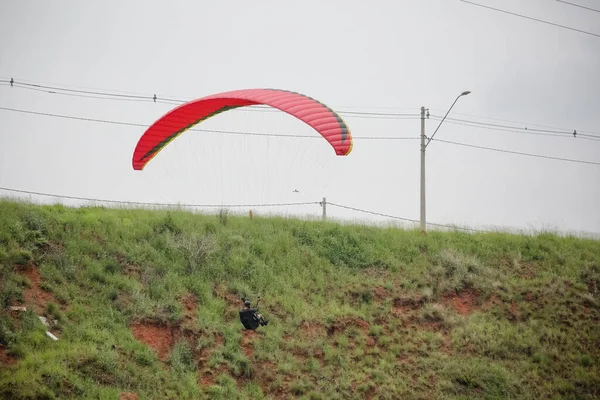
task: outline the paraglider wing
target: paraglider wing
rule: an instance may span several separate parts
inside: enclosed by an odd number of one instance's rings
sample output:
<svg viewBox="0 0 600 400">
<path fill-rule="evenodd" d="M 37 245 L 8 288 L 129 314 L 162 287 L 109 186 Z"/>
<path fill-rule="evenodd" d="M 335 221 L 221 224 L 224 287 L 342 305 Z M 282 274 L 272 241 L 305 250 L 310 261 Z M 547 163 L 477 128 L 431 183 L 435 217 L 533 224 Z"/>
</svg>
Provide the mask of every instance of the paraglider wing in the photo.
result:
<svg viewBox="0 0 600 400">
<path fill-rule="evenodd" d="M 285 90 L 275 89 L 244 89 L 216 94 L 188 102 L 173 109 L 159 119 L 145 131 L 139 140 L 134 151 L 132 162 L 134 170 L 142 170 L 153 157 L 170 142 L 182 133 L 197 124 L 217 114 L 239 107 L 254 105 L 268 105 L 294 116 L 312 127 L 328 141 L 338 156 L 346 156 L 351 152 L 353 145 L 352 137 L 349 129 L 340 116 L 330 108 L 313 98 L 297 93 Z"/>
</svg>

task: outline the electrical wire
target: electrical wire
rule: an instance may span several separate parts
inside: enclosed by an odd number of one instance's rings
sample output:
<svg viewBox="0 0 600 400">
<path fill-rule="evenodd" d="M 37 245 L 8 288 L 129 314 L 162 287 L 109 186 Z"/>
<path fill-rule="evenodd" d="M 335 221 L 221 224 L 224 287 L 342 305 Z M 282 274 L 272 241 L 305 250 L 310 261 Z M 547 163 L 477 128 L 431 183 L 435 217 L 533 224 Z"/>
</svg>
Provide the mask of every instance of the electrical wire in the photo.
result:
<svg viewBox="0 0 600 400">
<path fill-rule="evenodd" d="M 101 119 L 90 118 L 86 117 L 80 117 L 69 115 L 42 112 L 4 107 L 0 107 L 0 110 L 22 113 L 36 115 L 59 118 L 109 124 L 129 126 L 142 127 L 147 128 L 149 125 L 138 123 Z M 209 129 L 190 128 L 189 131 L 194 131 L 225 134 L 251 136 L 276 137 L 317 139 L 322 140 L 322 137 L 314 135 L 283 134 L 269 133 L 245 132 Z M 419 140 L 419 137 L 365 137 L 367 136 L 359 137 L 353 136 L 353 139 L 366 140 Z"/>
<path fill-rule="evenodd" d="M 12 79 L 10 80 L 1 80 L 2 83 L 8 84 L 12 87 L 34 90 L 52 94 L 60 94 L 64 95 L 68 93 L 73 96 L 80 97 L 84 97 L 114 99 L 153 102 L 161 102 L 161 103 L 178 105 L 186 103 L 188 100 L 169 98 L 160 98 L 155 95 L 134 95 L 102 91 L 96 91 L 72 89 L 64 87 L 19 82 Z M 386 117 L 416 119 L 420 116 L 416 113 L 392 113 L 372 112 L 350 111 L 340 110 L 336 112 L 341 115 L 368 117 Z M 262 111 L 279 112 L 271 107 L 260 105 L 255 105 L 251 107 L 245 107 L 244 111 Z"/>
<path fill-rule="evenodd" d="M 493 10 L 499 12 L 504 13 L 539 22 L 551 25 L 578 32 L 593 36 L 600 37 L 600 34 L 598 34 L 578 29 L 566 26 L 535 18 L 516 13 L 511 12 L 507 11 L 480 4 L 466 0 L 459 0 L 459 1 L 473 5 Z"/>
<path fill-rule="evenodd" d="M 569 137 L 573 137 L 580 138 L 585 140 L 600 141 L 600 135 L 581 133 L 574 130 L 572 132 L 553 130 L 522 127 L 488 123 L 482 122 L 451 118 L 446 118 L 446 122 L 453 124 L 486 129 L 500 131 L 533 135 L 556 137 L 560 137 L 564 138 Z M 431 118 L 435 120 L 441 120 L 441 117 L 435 115 L 431 115 Z"/>
<path fill-rule="evenodd" d="M 434 139 L 435 141 L 450 144 L 468 147 L 493 151 L 518 155 L 548 159 L 557 160 L 568 162 L 588 164 L 595 165 L 600 165 L 600 162 L 587 161 L 550 156 L 537 154 L 527 153 L 508 150 L 488 147 L 469 144 L 452 141 L 438 139 Z"/>
<path fill-rule="evenodd" d="M 554 130 L 567 133 L 573 131 L 573 129 L 569 129 L 546 125 L 534 124 L 529 122 L 525 122 L 505 119 L 495 118 L 464 113 L 458 112 L 453 112 L 452 115 L 462 115 L 482 119 L 503 122 L 507 122 L 513 124 L 520 124 L 524 126 L 529 127 L 546 128 L 550 130 Z M 591 135 L 600 137 L 600 132 L 594 132 L 579 130 L 578 128 L 577 132 Z M 482 123 L 484 122 L 466 120 L 462 119 L 456 119 L 452 117 L 449 117 L 445 120 L 454 120 L 477 123 Z M 428 108 L 428 110 L 444 112 L 447 110 Z M 442 118 L 435 116 L 438 118 Z"/>
<path fill-rule="evenodd" d="M 78 97 L 100 99 L 134 101 L 152 102 L 171 105 L 178 105 L 183 104 L 186 100 L 179 100 L 171 98 L 163 98 L 139 94 L 131 95 L 124 92 L 112 91 L 112 92 L 96 90 L 92 91 L 84 90 L 72 89 L 58 85 L 46 85 L 38 83 L 26 83 L 15 81 L 11 77 L 11 80 L 0 80 L 0 85 L 4 86 L 8 86 L 54 94 Z M 568 131 L 565 129 L 519 122 L 471 115 L 480 118 L 512 123 L 549 128 L 553 130 L 547 130 L 525 127 L 526 128 L 494 124 L 487 123 L 462 119 L 448 118 L 446 120 L 487 126 L 491 126 L 516 130 L 524 130 L 543 133 L 554 133 L 567 135 L 571 135 L 573 131 Z M 420 119 L 420 114 L 403 113 L 366 112 L 349 111 L 341 111 L 338 113 L 353 116 L 360 116 L 363 118 L 386 119 Z M 272 112 L 280 112 L 270 107 L 262 105 L 254 105 L 242 108 L 234 109 L 231 111 Z M 581 137 L 596 137 L 600 139 L 600 133 L 596 133 L 580 131 L 576 133 Z M 58 90 L 68 92 L 64 93 L 57 92 Z M 438 118 L 438 117 L 432 114 L 432 118 Z M 362 107 L 365 108 L 377 108 L 375 107 Z M 552 135 L 541 135 L 544 136 L 554 136 Z"/>
<path fill-rule="evenodd" d="M 76 88 L 83 93 L 101 93 L 109 97 L 112 93 L 116 93 L 123 95 L 133 94 L 137 96 L 146 98 L 153 99 L 154 95 L 145 94 L 134 92 L 129 92 L 111 89 L 112 90 L 76 86 L 50 83 L 46 83 L 27 81 L 16 81 L 12 78 L 0 77 L 0 83 L 4 83 L 10 86 L 16 84 L 39 87 L 60 88 L 59 90 L 71 90 L 72 88 Z M 418 115 L 417 110 L 413 107 L 389 107 L 367 106 L 349 106 L 351 105 L 341 106 L 337 105 L 338 108 L 380 109 L 397 110 L 415 110 L 415 113 L 406 115 Z M 167 102 L 173 102 L 179 104 L 190 100 L 175 99 L 179 96 L 166 96 L 165 98 L 157 97 L 157 102 L 161 98 Z M 253 108 L 260 108 L 271 111 L 277 112 L 277 110 L 265 105 L 254 105 Z M 395 113 L 388 113 L 391 115 L 398 115 Z M 351 113 L 355 111 L 347 111 Z M 89 89 L 87 90 L 82 90 L 80 89 Z"/>
<path fill-rule="evenodd" d="M 146 125 L 137 123 L 80 117 L 50 113 L 37 112 L 28 110 L 16 109 L 4 107 L 0 107 L 0 110 L 10 111 L 45 116 L 62 118 L 92 122 L 141 127 L 147 127 Z M 600 163 L 596 162 L 556 157 L 536 154 L 518 152 L 509 150 L 486 147 L 450 141 L 434 139 L 439 142 L 489 150 L 526 156 L 551 159 L 563 161 L 596 165 L 600 165 Z M 216 133 L 250 136 L 283 137 L 292 138 L 301 138 L 322 139 L 318 136 L 304 135 L 277 134 L 250 132 L 244 132 L 191 128 L 189 130 Z M 418 140 L 418 137 L 353 137 L 353 139 L 366 140 Z"/>
<path fill-rule="evenodd" d="M 0 190 L 17 193 L 67 199 L 88 201 L 104 203 L 111 203 L 137 205 L 172 207 L 221 208 L 259 207 L 268 207 L 291 206 L 309 205 L 314 204 L 321 205 L 322 203 L 317 201 L 311 202 L 277 203 L 241 204 L 189 204 L 167 203 L 142 202 L 121 200 L 105 199 L 65 195 L 60 195 L 42 192 L 0 187 Z M 366 210 L 354 207 L 342 205 L 337 203 L 327 202 L 327 205 L 369 214 L 381 216 L 393 219 L 416 223 L 420 221 L 401 217 Z M 486 231 L 467 227 L 461 228 L 455 226 L 435 223 L 428 223 L 428 225 L 435 226 L 479 232 L 486 232 Z"/>
<path fill-rule="evenodd" d="M 405 218 L 377 212 L 367 210 L 349 206 L 342 205 L 337 203 L 327 202 L 327 205 L 351 210 L 368 214 L 380 216 L 393 219 L 400 220 L 408 222 L 419 223 L 420 221 L 413 219 Z M 449 228 L 462 229 L 470 231 L 481 232 L 486 232 L 486 231 L 473 228 L 457 228 L 456 226 L 434 223 L 428 223 L 428 225 L 443 227 Z"/>
<path fill-rule="evenodd" d="M 560 136 L 571 135 L 571 132 L 562 132 L 553 130 L 541 129 L 503 125 L 452 118 L 447 118 L 447 122 L 461 125 L 512 132 L 516 132 L 549 136 Z M 35 84 L 20 84 L 12 79 L 9 81 L 0 81 L 12 85 L 28 85 L 30 89 L 37 90 L 63 90 L 71 92 L 76 95 L 106 96 L 126 100 L 139 100 L 143 99 L 151 101 L 157 99 L 149 96 L 102 92 L 73 89 L 67 89 L 56 86 L 51 86 Z M 2 110 L 54 117 L 81 120 L 92 122 L 107 123 L 132 126 L 147 127 L 144 124 L 88 118 L 48 113 L 44 113 L 27 110 L 0 107 Z M 594 162 L 569 159 L 535 154 L 525 153 L 501 149 L 496 149 L 462 143 L 439 140 L 442 142 L 464 146 L 527 156 L 590 164 L 599 164 Z M 193 128 L 190 130 L 226 134 L 277 137 L 307 138 L 320 139 L 316 136 L 304 135 L 275 134 L 251 132 L 242 132 L 219 130 L 212 130 Z M 420 138 L 414 137 L 354 137 L 357 139 L 380 140 L 417 140 Z M 349 112 L 353 114 L 362 114 L 374 116 L 403 116 L 409 114 L 371 113 Z M 598 140 L 600 137 L 591 134 L 580 133 L 578 134 L 582 139 L 591 140 Z M 437 115 L 432 115 L 432 119 L 439 119 Z M 171 101 L 176 102 L 177 100 L 168 99 L 165 101 Z"/>
<path fill-rule="evenodd" d="M 153 102 L 153 98 L 143 99 L 139 97 L 120 97 L 122 96 L 114 97 L 91 94 L 87 94 L 64 92 L 54 91 L 35 87 L 21 86 L 22 84 L 15 82 L 12 87 L 45 93 L 50 94 L 82 98 L 86 98 L 108 100 L 129 101 L 140 102 L 146 100 L 148 100 L 143 102 Z M 12 86 L 3 81 L 0 81 L 1 86 Z M 161 101 L 161 103 L 168 104 L 174 104 L 166 101 Z"/>
<path fill-rule="evenodd" d="M 190 204 L 168 203 L 164 203 L 142 202 L 119 200 L 103 199 L 83 197 L 77 196 L 59 195 L 41 192 L 24 190 L 2 187 L 0 189 L 1 190 L 18 193 L 68 199 L 89 201 L 109 203 L 144 205 L 156 206 L 177 207 L 204 207 L 208 208 L 213 207 L 229 207 L 233 208 L 242 207 L 264 207 L 287 206 L 293 206 L 313 204 L 319 204 L 319 202 L 306 202 L 284 203 L 247 204 Z"/>
<path fill-rule="evenodd" d="M 592 11 L 600 13 L 600 10 L 588 7 L 573 3 L 561 0 L 556 0 L 556 1 L 573 6 Z"/>
</svg>

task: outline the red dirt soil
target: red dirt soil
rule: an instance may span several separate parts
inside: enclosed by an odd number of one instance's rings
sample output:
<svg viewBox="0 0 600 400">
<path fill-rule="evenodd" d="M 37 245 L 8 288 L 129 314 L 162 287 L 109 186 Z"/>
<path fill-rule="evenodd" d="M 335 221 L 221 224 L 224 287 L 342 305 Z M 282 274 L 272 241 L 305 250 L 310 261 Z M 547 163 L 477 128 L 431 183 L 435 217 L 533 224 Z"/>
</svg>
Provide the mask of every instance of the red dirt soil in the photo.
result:
<svg viewBox="0 0 600 400">
<path fill-rule="evenodd" d="M 407 314 L 422 307 L 425 303 L 425 299 L 421 297 L 398 297 L 393 299 L 392 306 L 392 315 L 402 315 Z"/>
<path fill-rule="evenodd" d="M 182 325 L 186 326 L 193 327 L 197 321 L 196 311 L 198 306 L 196 297 L 191 294 L 181 299 L 181 302 L 184 307 L 184 320 Z"/>
<path fill-rule="evenodd" d="M 494 307 L 494 306 L 498 306 L 502 305 L 502 301 L 498 296 L 494 294 L 486 301 L 483 307 L 483 309 L 487 311 Z"/>
<path fill-rule="evenodd" d="M 303 337 L 313 338 L 322 337 L 326 336 L 326 328 L 322 324 L 314 322 L 310 323 L 306 321 L 301 321 L 300 328 L 302 332 Z"/>
<path fill-rule="evenodd" d="M 150 323 L 137 323 L 131 326 L 132 331 L 137 340 L 151 347 L 158 354 L 160 361 L 166 361 L 177 338 L 176 329 L 172 327 L 152 324 Z"/>
<path fill-rule="evenodd" d="M 375 300 L 381 302 L 386 299 L 389 295 L 389 294 L 386 288 L 379 286 L 374 289 L 374 294 Z"/>
<path fill-rule="evenodd" d="M 180 340 L 186 340 L 192 349 L 196 348 L 195 339 L 199 338 L 195 325 L 197 318 L 196 314 L 197 308 L 197 299 L 191 294 L 182 298 L 181 301 L 184 306 L 184 318 L 181 325 L 163 325 L 152 322 L 140 322 L 132 324 L 130 328 L 136 339 L 150 347 L 156 352 L 160 360 L 164 362 L 167 361 L 176 342 Z M 214 344 L 203 348 L 199 351 L 195 351 L 195 358 L 200 368 L 209 360 L 212 352 L 215 348 L 221 346 L 223 342 L 223 336 L 218 334 L 216 335 Z M 214 370 L 206 376 L 200 376 L 203 384 L 212 382 L 211 377 L 215 377 Z M 252 354 L 252 343 L 248 342 L 246 351 Z"/>
<path fill-rule="evenodd" d="M 470 291 L 464 291 L 454 295 L 449 296 L 443 299 L 443 303 L 448 306 L 452 307 L 456 312 L 462 315 L 469 315 L 477 309 L 480 308 L 476 304 L 478 296 L 476 292 Z"/>
<path fill-rule="evenodd" d="M 520 320 L 521 318 L 521 312 L 520 312 L 518 304 L 514 302 L 512 302 L 510 306 L 509 319 L 510 320 Z"/>
<path fill-rule="evenodd" d="M 360 328 L 365 332 L 368 332 L 370 328 L 370 324 L 368 322 L 356 317 L 347 317 L 339 319 L 333 323 L 327 328 L 327 332 L 328 336 L 332 336 L 337 332 L 342 332 L 350 326 L 356 326 Z"/>
<path fill-rule="evenodd" d="M 255 331 L 248 330 L 244 330 L 242 334 L 241 343 L 242 350 L 246 356 L 246 357 L 250 358 L 254 352 L 254 340 L 259 337 L 259 333 Z"/>
<path fill-rule="evenodd" d="M 242 301 L 240 297 L 230 292 L 228 292 L 224 286 L 219 284 L 215 284 L 213 288 L 213 295 L 224 300 L 227 305 L 227 309 L 225 317 L 225 321 L 230 321 L 237 318 L 239 310 L 243 307 Z"/>
<path fill-rule="evenodd" d="M 50 302 L 55 302 L 53 295 L 50 293 L 40 288 L 40 276 L 39 269 L 30 264 L 27 268 L 20 271 L 21 275 L 27 277 L 31 282 L 31 287 L 24 291 L 24 302 L 26 306 L 33 307 L 33 310 L 38 314 L 44 314 L 45 305 Z"/>
<path fill-rule="evenodd" d="M 132 325 L 131 329 L 136 339 L 152 348 L 158 354 L 160 361 L 166 361 L 168 358 L 174 345 L 179 339 L 184 337 L 189 340 L 191 335 L 186 335 L 185 331 L 181 329 L 181 326 L 162 325 L 150 322 L 139 322 Z M 182 324 L 185 327 L 192 328 L 196 321 L 196 317 L 197 303 L 196 299 L 193 295 L 189 295 L 181 299 L 184 309 L 184 320 Z"/>
<path fill-rule="evenodd" d="M 199 376 L 201 385 L 206 386 L 211 386 L 215 384 L 218 377 L 222 374 L 228 374 L 229 372 L 227 368 L 224 364 L 220 364 L 220 365 L 216 367 L 206 371 Z"/>
<path fill-rule="evenodd" d="M 3 345 L 0 344 L 0 365 L 11 365 L 15 363 L 16 363 L 16 359 L 8 354 L 7 353 L 7 348 Z"/>
<path fill-rule="evenodd" d="M 183 298 L 182 300 L 182 304 L 184 305 L 186 312 L 186 317 L 191 316 L 193 316 L 195 311 L 197 307 L 197 303 L 195 297 L 192 295 L 188 295 L 188 296 Z"/>
</svg>

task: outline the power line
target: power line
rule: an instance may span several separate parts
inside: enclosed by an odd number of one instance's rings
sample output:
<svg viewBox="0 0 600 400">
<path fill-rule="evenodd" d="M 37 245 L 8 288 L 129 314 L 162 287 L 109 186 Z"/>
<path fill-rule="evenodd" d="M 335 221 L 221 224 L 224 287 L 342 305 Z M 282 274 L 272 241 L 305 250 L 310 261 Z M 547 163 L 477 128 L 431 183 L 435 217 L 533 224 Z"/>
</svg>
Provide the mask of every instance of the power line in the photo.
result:
<svg viewBox="0 0 600 400">
<path fill-rule="evenodd" d="M 565 128 L 561 128 L 553 126 L 543 125 L 526 122 L 504 119 L 482 116 L 471 114 L 457 112 L 453 112 L 454 115 L 462 115 L 482 119 L 502 122 L 506 122 L 514 124 L 521 124 L 528 127 L 530 126 L 540 128 L 546 128 L 550 130 L 554 130 L 567 133 L 573 131 Z M 582 133 L 600 137 L 600 132 L 594 132 L 579 130 L 577 130 L 577 134 Z M 450 117 L 446 120 L 455 120 L 469 122 L 478 123 L 482 123 L 484 122 L 473 121 L 461 119 L 455 119 Z M 438 109 L 428 108 L 428 110 L 439 111 L 447 111 Z M 533 129 L 532 127 L 527 129 Z"/>
<path fill-rule="evenodd" d="M 47 85 L 36 83 L 28 83 L 18 82 L 11 78 L 11 80 L 0 80 L 0 84 L 8 85 L 20 88 L 54 94 L 78 97 L 99 99 L 152 102 L 173 105 L 180 105 L 186 101 L 170 98 L 161 98 L 137 93 L 134 95 L 130 95 L 124 92 L 92 90 L 84 90 L 72 89 L 58 85 Z M 419 119 L 419 114 L 401 113 L 369 112 L 347 111 L 341 111 L 338 113 L 354 116 L 360 116 L 364 118 L 387 119 Z M 480 125 L 500 127 L 517 130 L 524 130 L 548 133 L 553 133 L 571 135 L 573 131 L 568 131 L 564 129 L 545 126 L 555 130 L 545 130 L 525 127 L 525 128 L 493 124 L 482 122 L 461 119 L 447 118 L 448 122 L 452 120 Z M 279 111 L 267 106 L 256 105 L 233 110 L 232 111 L 277 112 Z M 475 117 L 506 122 L 535 126 L 544 127 L 544 126 L 521 122 L 484 117 L 473 115 Z M 600 137 L 600 133 L 596 133 L 580 131 L 576 134 L 581 137 Z M 67 91 L 65 94 L 55 91 L 60 90 Z M 553 135 L 541 135 L 544 136 L 555 136 Z"/>
<path fill-rule="evenodd" d="M 76 120 L 79 120 L 92 122 L 105 123 L 119 125 L 123 125 L 141 127 L 148 127 L 144 124 L 125 122 L 119 121 L 112 121 L 108 120 L 98 119 L 83 117 L 79 117 L 67 115 L 58 114 L 41 112 L 19 109 L 4 107 L 0 107 L 0 110 L 29 114 L 36 115 L 61 118 Z"/>
<path fill-rule="evenodd" d="M 600 37 L 600 34 L 598 34 L 566 26 L 535 18 L 516 13 L 511 12 L 491 7 L 465 0 L 459 0 L 462 2 L 489 9 L 499 12 L 508 14 L 535 21 L 563 28 L 598 37 Z"/>
<path fill-rule="evenodd" d="M 98 119 L 65 115 L 50 113 L 45 113 L 26 110 L 9 108 L 0 106 L 0 110 L 45 116 L 62 118 L 92 122 L 141 127 L 147 127 L 147 125 L 136 123 Z M 435 139 L 439 142 L 447 143 L 501 152 L 541 158 L 547 158 L 569 162 L 573 162 L 589 164 L 600 165 L 600 163 L 595 162 L 571 159 L 519 152 L 501 149 L 492 148 L 461 143 Z M 215 133 L 271 137 L 303 138 L 322 139 L 318 136 L 314 135 L 269 134 L 265 134 L 254 132 L 243 132 L 219 130 L 212 130 L 192 128 L 189 130 Z M 353 137 L 354 139 L 371 140 L 415 140 L 420 138 L 414 137 Z"/>
<path fill-rule="evenodd" d="M 131 98 L 125 97 L 114 97 L 89 94 L 84 94 L 54 91 L 32 87 L 20 86 L 20 84 L 15 82 L 13 86 L 3 81 L 0 81 L 0 86 L 11 86 L 15 88 L 23 89 L 40 92 L 48 94 L 67 96 L 71 97 L 86 98 L 119 101 L 141 102 L 143 99 L 135 97 Z M 156 101 L 165 104 L 174 104 L 164 101 Z M 153 98 L 147 98 L 148 102 L 153 102 Z"/>
<path fill-rule="evenodd" d="M 559 130 L 543 129 L 524 127 L 515 126 L 499 124 L 495 124 L 483 122 L 460 119 L 449 117 L 445 120 L 450 121 L 456 121 L 481 125 L 503 128 L 511 129 L 516 130 L 524 130 L 536 132 L 553 133 L 564 135 L 571 135 L 572 133 L 565 130 Z M 432 118 L 437 118 L 439 119 L 442 118 L 436 115 L 431 115 Z M 597 136 L 593 134 L 589 134 L 584 136 L 592 137 Z"/>
<path fill-rule="evenodd" d="M 548 136 L 565 137 L 565 135 L 573 135 L 569 132 L 562 132 L 536 129 L 525 127 L 525 128 L 502 125 L 459 119 L 447 118 L 448 122 L 455 124 L 469 126 L 481 127 L 494 130 L 519 133 L 534 134 L 542 136 Z M 86 95 L 67 93 L 62 93 L 50 92 L 55 94 L 78 97 L 109 100 L 130 101 L 139 101 L 139 98 L 114 98 L 91 95 Z M 371 113 L 362 117 L 367 118 L 371 116 L 386 119 L 388 117 L 392 119 L 418 119 L 415 117 L 402 117 L 402 114 L 395 114 L 391 116 L 385 113 Z M 600 135 L 582 133 L 576 133 L 585 140 L 600 140 Z M 156 100 L 157 103 L 168 104 L 180 104 L 161 100 Z M 272 111 L 277 112 L 277 110 L 266 109 L 254 110 L 250 109 L 250 111 Z M 34 88 L 23 88 L 32 90 L 46 92 L 45 90 Z M 501 129 L 487 128 L 490 127 L 504 127 L 508 129 Z M 434 115 L 431 115 L 432 118 L 440 118 Z M 528 130 L 528 132 L 519 132 L 522 130 Z M 465 123 L 455 122 L 450 122 L 453 121 L 460 121 Z M 345 112 L 351 114 L 354 112 Z M 152 98 L 149 98 L 151 103 Z"/>
<path fill-rule="evenodd" d="M 74 120 L 79 120 L 89 122 L 103 123 L 108 124 L 140 127 L 147 128 L 149 125 L 138 123 L 101 119 L 90 118 L 59 114 L 41 112 L 4 107 L 0 107 L 1 110 L 36 115 Z M 277 137 L 292 138 L 298 138 L 317 139 L 322 140 L 322 137 L 315 135 L 283 134 L 269 133 L 248 132 L 208 129 L 190 128 L 189 131 L 194 131 L 225 134 L 251 136 Z M 353 139 L 366 140 L 418 140 L 418 137 L 359 137 L 353 136 Z"/>
<path fill-rule="evenodd" d="M 588 7 L 573 3 L 561 0 L 556 0 L 559 2 L 573 6 L 592 11 L 600 13 L 600 10 Z"/>
<path fill-rule="evenodd" d="M 271 203 L 255 204 L 189 204 L 167 203 L 142 202 L 121 200 L 105 199 L 65 195 L 60 195 L 42 192 L 0 187 L 0 190 L 17 193 L 65 199 L 79 200 L 106 203 L 111 203 L 137 205 L 174 207 L 221 208 L 259 207 L 297 206 L 316 204 L 322 204 L 318 202 Z M 339 204 L 335 203 L 327 202 L 328 205 L 374 215 L 382 216 L 388 218 L 410 222 L 419 222 L 415 220 L 376 212 L 375 212 Z M 449 228 L 457 228 L 449 225 L 430 223 L 431 225 Z M 470 228 L 460 228 L 465 230 L 481 232 L 486 231 Z"/>
<path fill-rule="evenodd" d="M 52 94 L 71 95 L 77 97 L 97 98 L 104 99 L 141 101 L 150 102 L 156 102 L 168 104 L 185 104 L 188 100 L 168 98 L 160 98 L 155 95 L 134 95 L 102 91 L 96 91 L 72 89 L 64 87 L 43 85 L 39 84 L 19 82 L 12 80 L 2 80 L 0 82 L 8 84 L 12 87 L 34 90 Z M 369 117 L 388 117 L 412 119 L 417 119 L 419 114 L 413 113 L 389 113 L 352 111 L 340 110 L 336 113 L 343 115 Z M 244 107 L 244 111 L 269 111 L 276 112 L 279 111 L 267 106 L 256 105 L 251 108 Z"/>
<path fill-rule="evenodd" d="M 493 130 L 531 134 L 543 136 L 553 136 L 562 137 L 573 134 L 565 131 L 564 132 L 538 129 L 525 127 L 525 128 L 488 123 L 476 121 L 465 120 L 461 119 L 447 118 L 448 122 L 460 125 L 480 127 Z M 133 98 L 128 98 L 122 97 L 118 98 L 104 97 L 93 95 L 86 95 L 74 93 L 64 93 L 48 92 L 50 93 L 70 96 L 111 100 L 140 101 L 141 96 L 136 96 Z M 600 135 L 588 134 L 582 132 L 576 134 L 586 140 L 600 140 Z M 362 117 L 366 118 L 370 116 L 374 117 L 385 118 L 393 114 L 382 113 L 370 113 Z M 391 119 L 417 119 L 412 117 L 402 117 L 409 114 L 394 114 Z M 47 92 L 46 90 L 33 87 L 25 87 L 23 88 L 37 91 Z M 166 104 L 180 104 L 167 101 L 161 100 L 156 100 L 156 102 Z M 152 97 L 146 97 L 146 99 L 152 102 Z M 508 129 L 495 129 L 489 127 L 506 128 Z M 255 110 L 254 111 L 267 111 L 267 109 Z M 353 114 L 354 112 L 348 111 L 347 114 Z M 432 115 L 431 117 L 435 119 L 438 116 Z M 91 93 L 101 93 L 99 92 L 88 92 Z M 269 109 L 268 111 L 278 111 Z M 452 121 L 461 121 L 459 122 L 450 122 Z M 290 135 L 281 135 L 285 137 Z M 18 83 L 13 83 L 17 85 Z"/>
<path fill-rule="evenodd" d="M 319 204 L 319 202 L 306 202 L 284 203 L 249 204 L 189 204 L 167 203 L 162 203 L 142 202 L 118 200 L 104 199 L 81 197 L 77 196 L 59 195 L 41 192 L 0 187 L 1 190 L 18 193 L 60 198 L 67 199 L 90 201 L 98 202 L 127 204 L 159 206 L 182 207 L 205 207 L 209 208 L 216 207 L 223 207 L 221 208 L 229 207 L 233 208 L 242 207 L 263 207 L 286 206 L 293 206 L 313 204 Z"/>
<path fill-rule="evenodd" d="M 585 140 L 600 141 L 600 135 L 588 134 L 577 132 L 577 130 L 573 130 L 572 132 L 553 130 L 513 126 L 497 124 L 451 118 L 446 118 L 446 122 L 458 125 L 508 132 L 542 136 L 555 137 L 560 137 L 565 138 L 569 136 L 580 138 Z M 431 114 L 432 119 L 440 120 L 441 118 Z"/>
<path fill-rule="evenodd" d="M 558 160 L 568 162 L 581 163 L 595 165 L 600 165 L 600 162 L 596 162 L 564 158 L 544 155 L 528 153 L 514 151 L 475 145 L 445 140 L 435 139 L 436 141 L 444 143 L 458 145 L 468 147 L 481 149 L 505 153 L 534 157 L 549 159 Z"/>
<path fill-rule="evenodd" d="M 330 202 L 327 202 L 327 205 L 334 206 L 342 208 L 361 212 L 379 216 L 400 220 L 408 222 L 419 222 L 417 220 L 394 216 L 377 212 L 369 211 L 352 207 L 338 204 Z"/>
<path fill-rule="evenodd" d="M 367 210 L 348 206 L 343 205 L 330 202 L 327 202 L 327 205 L 338 207 L 368 214 L 380 216 L 393 219 L 400 220 L 408 222 L 419 223 L 419 221 L 417 220 L 401 217 L 391 215 Z M 458 228 L 452 225 L 448 225 L 433 223 L 429 223 L 429 225 L 450 228 Z M 459 228 L 465 230 L 479 232 L 485 232 L 487 231 L 471 228 Z"/>
<path fill-rule="evenodd" d="M 102 96 L 143 100 L 154 100 L 153 96 L 111 93 L 104 92 L 88 91 L 49 86 L 34 84 L 20 83 L 13 80 L 12 84 L 26 88 L 41 90 L 45 92 L 49 90 L 49 93 L 56 93 L 56 91 L 63 91 L 72 93 Z"/>
<path fill-rule="evenodd" d="M 69 85 L 50 83 L 46 83 L 40 82 L 36 83 L 31 81 L 14 81 L 14 78 L 0 77 L 0 83 L 8 84 L 12 86 L 11 81 L 15 84 L 28 85 L 35 85 L 39 87 L 61 87 L 61 90 L 68 90 L 75 87 L 83 92 L 86 92 L 80 89 L 88 89 L 93 92 L 101 92 L 108 96 L 112 93 L 125 94 L 133 94 L 151 99 L 154 97 L 146 94 L 109 89 L 102 89 Z M 349 105 L 343 106 L 340 105 L 336 107 L 343 108 L 376 109 L 401 110 L 414 110 L 414 107 L 389 107 L 367 106 L 353 106 Z M 172 102 L 181 103 L 189 100 L 178 100 L 174 98 L 178 96 L 168 96 L 162 99 L 168 102 Z M 270 107 L 262 105 L 256 105 L 252 108 L 261 108 L 265 110 L 278 112 Z M 418 116 L 418 113 L 406 114 L 408 115 L 414 115 Z M 157 97 L 157 102 L 161 98 Z M 395 113 L 391 113 L 389 114 L 398 115 Z"/>
</svg>

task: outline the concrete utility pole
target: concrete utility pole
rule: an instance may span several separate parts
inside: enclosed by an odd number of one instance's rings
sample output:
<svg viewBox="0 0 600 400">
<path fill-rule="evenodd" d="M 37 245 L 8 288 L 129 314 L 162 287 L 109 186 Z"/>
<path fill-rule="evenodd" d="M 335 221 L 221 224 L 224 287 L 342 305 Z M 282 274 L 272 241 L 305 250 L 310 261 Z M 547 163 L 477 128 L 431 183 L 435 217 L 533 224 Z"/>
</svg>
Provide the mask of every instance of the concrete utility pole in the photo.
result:
<svg viewBox="0 0 600 400">
<path fill-rule="evenodd" d="M 421 168 L 420 181 L 420 225 L 421 233 L 426 233 L 426 207 L 425 200 L 426 202 L 425 191 L 425 151 L 426 147 L 425 142 L 425 107 L 421 106 L 421 163 L 420 170 Z"/>
<path fill-rule="evenodd" d="M 425 142 L 426 137 L 425 134 L 425 107 L 421 106 L 421 166 L 420 189 L 420 225 L 421 233 L 425 234 L 427 230 L 426 223 L 426 207 L 425 184 L 425 152 L 426 148 L 437 132 L 449 113 L 460 97 L 470 94 L 470 91 L 464 91 L 457 97 L 442 119 L 431 137 Z"/>
<path fill-rule="evenodd" d="M 327 198 L 323 197 L 322 202 L 317 203 L 322 207 L 322 220 L 326 220 L 326 199 Z M 293 192 L 301 194 L 304 198 L 305 199 L 307 199 L 305 195 L 300 191 L 298 189 L 294 189 Z"/>
</svg>

